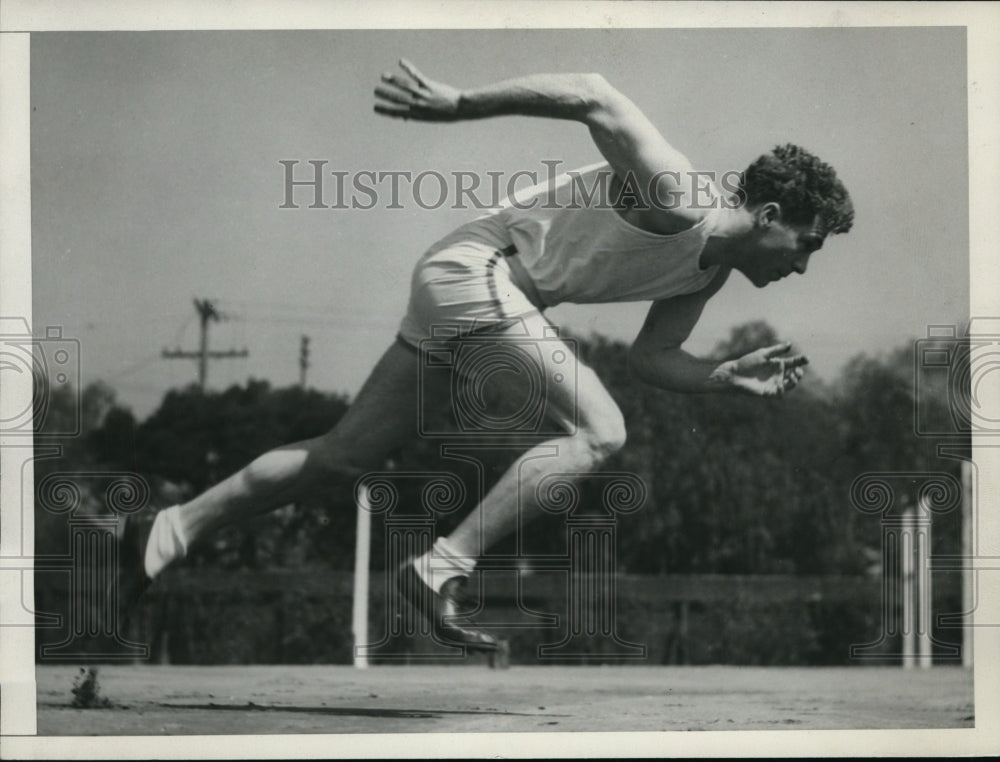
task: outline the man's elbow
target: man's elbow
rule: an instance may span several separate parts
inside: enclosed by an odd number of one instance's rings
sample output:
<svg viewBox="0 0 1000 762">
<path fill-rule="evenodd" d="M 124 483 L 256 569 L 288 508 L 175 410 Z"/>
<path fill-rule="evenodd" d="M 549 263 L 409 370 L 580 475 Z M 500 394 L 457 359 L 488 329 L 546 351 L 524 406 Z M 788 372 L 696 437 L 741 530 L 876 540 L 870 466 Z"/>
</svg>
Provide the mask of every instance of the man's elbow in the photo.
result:
<svg viewBox="0 0 1000 762">
<path fill-rule="evenodd" d="M 623 96 L 612 86 L 602 74 L 598 73 L 580 74 L 580 85 L 583 99 L 587 105 L 588 116 L 603 113 L 610 110 L 616 99 Z"/>
<path fill-rule="evenodd" d="M 582 84 L 596 97 L 608 91 L 613 91 L 614 89 L 602 74 L 595 72 L 585 73 L 580 75 Z"/>
<path fill-rule="evenodd" d="M 630 373 L 633 378 L 647 384 L 652 383 L 653 373 L 650 353 L 644 347 L 633 345 L 628 354 L 628 368 Z"/>
<path fill-rule="evenodd" d="M 651 348 L 640 345 L 633 345 L 628 354 L 628 367 L 632 377 L 644 383 L 662 390 L 683 392 L 687 390 L 681 370 L 678 364 L 678 356 L 674 348 L 668 347 Z"/>
</svg>

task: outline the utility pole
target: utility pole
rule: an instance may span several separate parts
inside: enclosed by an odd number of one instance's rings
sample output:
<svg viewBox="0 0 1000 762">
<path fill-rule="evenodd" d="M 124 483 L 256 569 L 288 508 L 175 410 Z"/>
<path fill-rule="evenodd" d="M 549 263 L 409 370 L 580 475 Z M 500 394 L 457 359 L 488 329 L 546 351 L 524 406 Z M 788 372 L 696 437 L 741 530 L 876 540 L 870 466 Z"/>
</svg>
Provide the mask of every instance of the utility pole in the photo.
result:
<svg viewBox="0 0 1000 762">
<path fill-rule="evenodd" d="M 309 364 L 309 344 L 310 338 L 306 335 L 302 335 L 301 338 L 299 363 L 300 371 L 300 387 L 306 388 L 306 375 Z"/>
<path fill-rule="evenodd" d="M 238 358 L 246 358 L 249 353 L 245 347 L 241 350 L 209 351 L 208 331 L 210 321 L 219 322 L 227 317 L 218 312 L 212 302 L 206 299 L 194 299 L 194 306 L 199 315 L 200 323 L 200 343 L 198 351 L 184 351 L 178 348 L 171 350 L 163 349 L 161 354 L 164 359 L 187 359 L 194 358 L 198 360 L 199 380 L 199 386 L 204 392 L 207 382 L 207 363 L 209 359 Z"/>
</svg>

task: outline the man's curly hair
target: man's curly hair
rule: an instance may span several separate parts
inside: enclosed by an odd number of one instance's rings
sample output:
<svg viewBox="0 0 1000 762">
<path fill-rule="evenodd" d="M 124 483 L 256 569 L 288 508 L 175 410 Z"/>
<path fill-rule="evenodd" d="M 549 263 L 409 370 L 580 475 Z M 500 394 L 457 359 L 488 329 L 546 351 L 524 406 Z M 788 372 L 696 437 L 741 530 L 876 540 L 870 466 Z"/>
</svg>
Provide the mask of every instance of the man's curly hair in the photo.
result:
<svg viewBox="0 0 1000 762">
<path fill-rule="evenodd" d="M 783 219 L 793 224 L 802 225 L 812 223 L 818 213 L 823 235 L 845 233 L 852 228 L 854 212 L 850 197 L 833 168 L 800 146 L 788 143 L 775 148 L 771 153 L 763 155 L 751 164 L 743 174 L 740 190 L 747 206 L 773 202 L 780 204 Z"/>
</svg>

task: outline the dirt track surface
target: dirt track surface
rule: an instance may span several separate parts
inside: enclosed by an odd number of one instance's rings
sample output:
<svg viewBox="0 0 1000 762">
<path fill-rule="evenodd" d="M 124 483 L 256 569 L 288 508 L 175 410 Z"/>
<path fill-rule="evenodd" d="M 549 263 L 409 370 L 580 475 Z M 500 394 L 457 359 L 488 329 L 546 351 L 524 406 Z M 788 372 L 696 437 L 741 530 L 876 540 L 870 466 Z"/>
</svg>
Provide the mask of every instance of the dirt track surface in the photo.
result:
<svg viewBox="0 0 1000 762">
<path fill-rule="evenodd" d="M 361 671 L 345 666 L 255 666 L 251 667 L 103 666 L 98 669 L 101 693 L 113 703 L 110 709 L 73 709 L 71 689 L 77 666 L 37 667 L 38 735 L 141 735 L 328 733 L 742 730 L 908 728 L 957 728 L 974 726 L 972 671 L 947 667 L 905 672 L 898 668 L 595 667 L 517 667 L 494 672 L 483 667 L 379 667 Z"/>
</svg>

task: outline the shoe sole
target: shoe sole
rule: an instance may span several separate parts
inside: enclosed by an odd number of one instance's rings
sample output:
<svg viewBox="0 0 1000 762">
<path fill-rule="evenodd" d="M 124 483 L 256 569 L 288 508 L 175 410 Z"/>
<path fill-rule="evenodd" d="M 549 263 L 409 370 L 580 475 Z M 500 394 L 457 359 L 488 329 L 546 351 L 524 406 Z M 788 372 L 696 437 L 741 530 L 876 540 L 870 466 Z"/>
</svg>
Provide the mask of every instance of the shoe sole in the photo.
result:
<svg viewBox="0 0 1000 762">
<path fill-rule="evenodd" d="M 496 640 L 491 644 L 467 640 L 452 634 L 456 629 L 437 621 L 437 616 L 427 617 L 418 605 L 414 603 L 404 590 L 404 576 L 409 573 L 414 575 L 420 584 L 428 590 L 431 590 L 416 575 L 416 570 L 408 572 L 406 567 L 412 567 L 412 561 L 408 561 L 397 570 L 393 578 L 393 585 L 396 592 L 417 614 L 430 622 L 435 637 L 447 645 L 463 647 L 473 651 L 491 654 L 495 653 L 501 648 L 500 641 Z M 493 636 L 476 626 L 475 631 L 492 638 Z M 438 595 L 431 592 L 432 597 Z"/>
</svg>

